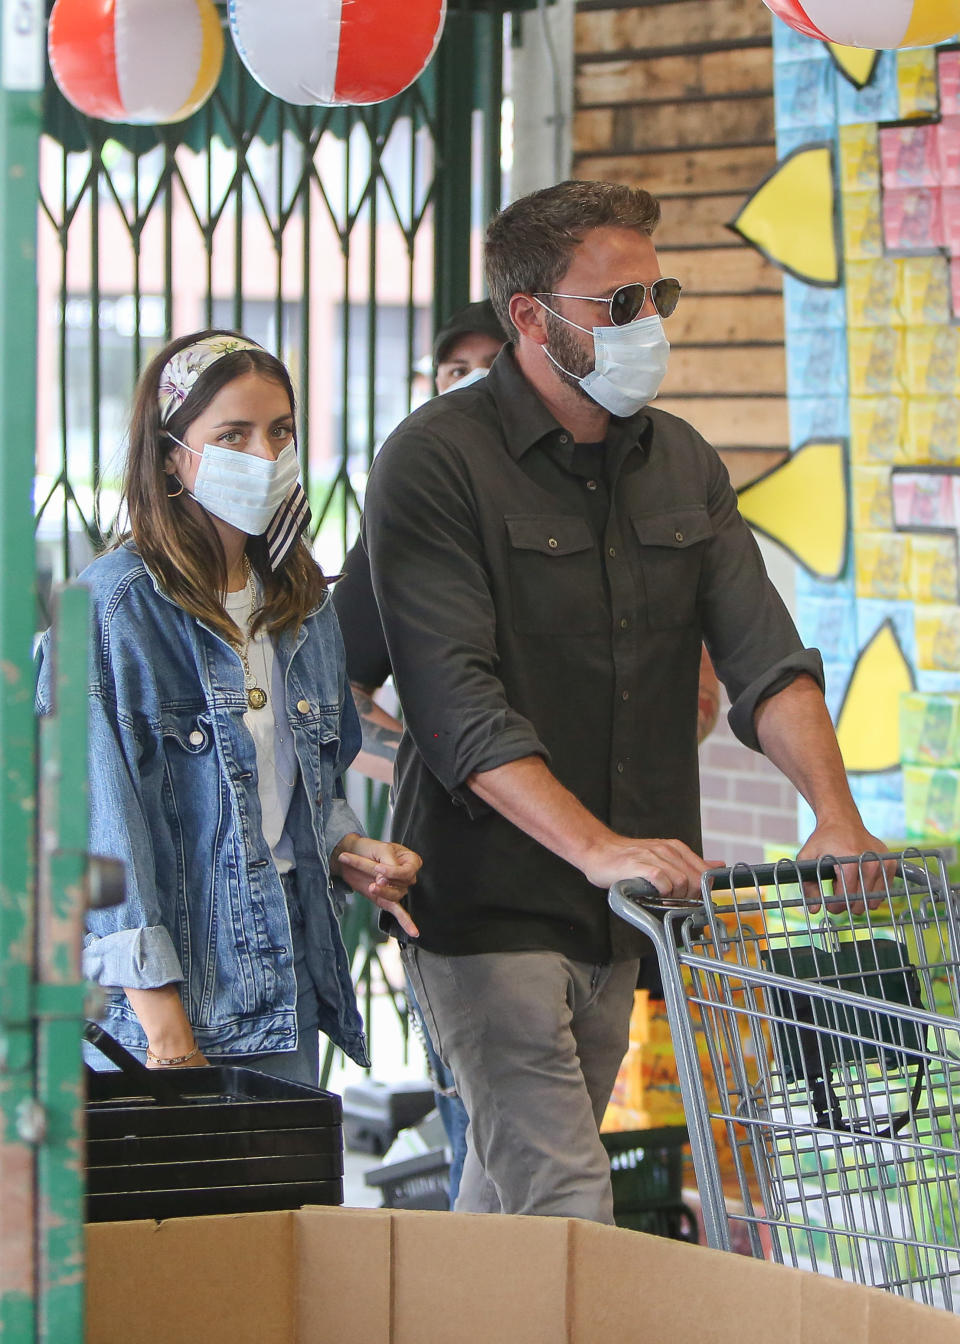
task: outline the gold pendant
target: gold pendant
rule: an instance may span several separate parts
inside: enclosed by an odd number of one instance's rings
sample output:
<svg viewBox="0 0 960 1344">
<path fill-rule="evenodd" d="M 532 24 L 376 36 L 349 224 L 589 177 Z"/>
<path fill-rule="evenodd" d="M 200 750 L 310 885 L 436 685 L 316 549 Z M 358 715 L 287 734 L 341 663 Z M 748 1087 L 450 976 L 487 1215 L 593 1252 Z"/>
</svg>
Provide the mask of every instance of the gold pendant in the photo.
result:
<svg viewBox="0 0 960 1344">
<path fill-rule="evenodd" d="M 251 709 L 261 709 L 267 705 L 267 694 L 263 689 L 255 685 L 247 690 L 247 694 L 248 704 Z"/>
</svg>

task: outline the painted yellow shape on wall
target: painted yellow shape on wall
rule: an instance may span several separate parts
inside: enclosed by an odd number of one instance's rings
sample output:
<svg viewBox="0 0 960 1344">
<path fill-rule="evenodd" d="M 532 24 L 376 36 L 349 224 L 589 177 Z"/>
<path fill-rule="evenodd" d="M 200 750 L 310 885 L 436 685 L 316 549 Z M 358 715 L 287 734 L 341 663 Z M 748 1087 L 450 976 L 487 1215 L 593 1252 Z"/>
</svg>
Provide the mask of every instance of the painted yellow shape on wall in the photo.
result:
<svg viewBox="0 0 960 1344">
<path fill-rule="evenodd" d="M 849 503 L 842 442 L 837 440 L 809 441 L 801 446 L 783 463 L 743 490 L 739 498 L 740 512 L 753 527 L 781 545 L 814 575 L 823 579 L 835 579 L 842 573 L 845 564 L 848 531 Z"/>
<path fill-rule="evenodd" d="M 861 652 L 852 672 L 838 718 L 837 735 L 846 770 L 857 773 L 876 772 L 897 768 L 900 763 L 899 705 L 901 694 L 914 690 L 913 675 L 890 621 L 886 621 Z"/>
<path fill-rule="evenodd" d="M 827 47 L 835 63 L 848 80 L 857 88 L 862 89 L 871 81 L 879 58 L 879 51 L 864 48 L 864 49 L 828 42 Z"/>
<path fill-rule="evenodd" d="M 771 175 L 761 183 L 729 226 L 771 261 L 806 282 L 823 286 L 836 286 L 841 282 L 831 145 L 824 144 L 799 149 L 781 161 Z"/>
</svg>

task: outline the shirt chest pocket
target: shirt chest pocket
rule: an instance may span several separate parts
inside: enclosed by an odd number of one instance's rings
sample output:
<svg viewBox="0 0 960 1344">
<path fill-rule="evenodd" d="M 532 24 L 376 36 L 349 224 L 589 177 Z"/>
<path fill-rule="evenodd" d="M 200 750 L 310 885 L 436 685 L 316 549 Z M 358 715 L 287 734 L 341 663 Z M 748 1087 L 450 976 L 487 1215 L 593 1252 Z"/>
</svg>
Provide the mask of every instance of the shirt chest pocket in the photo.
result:
<svg viewBox="0 0 960 1344">
<path fill-rule="evenodd" d="M 508 540 L 508 561 L 513 630 L 522 634 L 567 636 L 599 633 L 609 626 L 601 566 L 597 544 L 586 520 L 572 515 L 522 515 L 505 518 Z"/>
<path fill-rule="evenodd" d="M 714 533 L 707 511 L 701 508 L 691 508 L 654 515 L 634 516 L 632 522 L 639 541 L 639 553 L 647 606 L 647 615 L 650 629 L 668 629 L 687 626 L 695 622 L 698 589 L 705 544 Z"/>
</svg>

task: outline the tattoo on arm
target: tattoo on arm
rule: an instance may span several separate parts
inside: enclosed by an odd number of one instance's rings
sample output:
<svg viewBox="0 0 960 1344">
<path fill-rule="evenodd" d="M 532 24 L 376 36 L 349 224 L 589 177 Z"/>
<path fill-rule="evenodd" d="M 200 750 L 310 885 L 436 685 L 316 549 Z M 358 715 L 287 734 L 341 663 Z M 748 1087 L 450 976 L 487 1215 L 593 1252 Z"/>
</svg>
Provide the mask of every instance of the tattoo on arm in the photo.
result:
<svg viewBox="0 0 960 1344">
<path fill-rule="evenodd" d="M 354 684 L 352 688 L 362 730 L 362 748 L 365 752 L 392 762 L 396 756 L 401 738 L 401 732 L 380 722 L 377 715 L 384 716 L 384 711 L 377 705 L 369 691 Z"/>
</svg>

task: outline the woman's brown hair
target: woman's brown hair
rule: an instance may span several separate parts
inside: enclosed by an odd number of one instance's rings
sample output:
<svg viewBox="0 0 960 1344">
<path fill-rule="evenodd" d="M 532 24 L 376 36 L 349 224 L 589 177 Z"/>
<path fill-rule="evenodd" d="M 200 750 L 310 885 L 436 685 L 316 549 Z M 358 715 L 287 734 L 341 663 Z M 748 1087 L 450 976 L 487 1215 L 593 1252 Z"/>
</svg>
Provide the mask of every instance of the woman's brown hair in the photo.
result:
<svg viewBox="0 0 960 1344">
<path fill-rule="evenodd" d="M 142 373 L 134 397 L 122 493 L 132 538 L 146 565 L 175 602 L 233 644 L 244 638 L 223 607 L 228 578 L 226 558 L 217 530 L 205 510 L 188 507 L 185 493 L 170 494 L 165 462 L 174 445 L 170 435 L 182 440 L 190 425 L 227 383 L 252 371 L 281 385 L 289 397 L 292 415 L 295 411 L 295 394 L 286 367 L 266 350 L 246 348 L 221 356 L 200 374 L 183 402 L 161 427 L 158 395 L 161 375 L 169 359 L 188 346 L 211 337 L 238 335 L 232 331 L 208 330 L 176 339 L 159 352 Z M 299 627 L 321 600 L 327 584 L 303 539 L 292 549 L 279 571 L 271 570 L 264 536 L 249 537 L 245 551 L 262 585 L 262 603 L 253 622 L 253 632 L 264 626 L 271 635 Z"/>
</svg>

